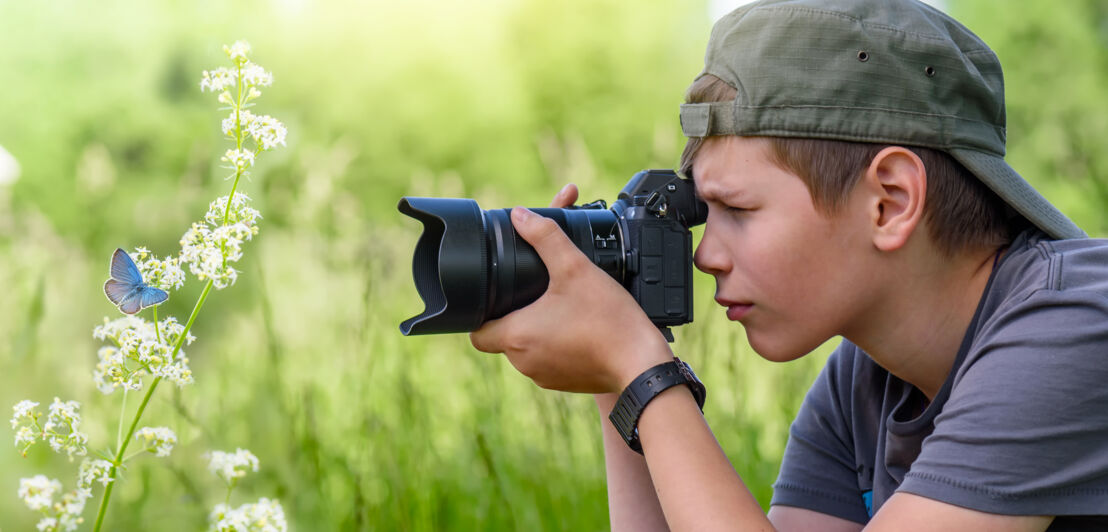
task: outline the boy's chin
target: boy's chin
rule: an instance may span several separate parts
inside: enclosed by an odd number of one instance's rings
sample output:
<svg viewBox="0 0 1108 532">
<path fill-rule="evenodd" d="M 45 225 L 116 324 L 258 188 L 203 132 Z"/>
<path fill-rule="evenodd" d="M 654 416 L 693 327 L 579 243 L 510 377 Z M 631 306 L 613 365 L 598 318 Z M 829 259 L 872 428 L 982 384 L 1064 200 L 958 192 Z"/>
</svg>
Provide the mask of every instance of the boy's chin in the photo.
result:
<svg viewBox="0 0 1108 532">
<path fill-rule="evenodd" d="M 757 354 L 768 361 L 777 362 L 788 362 L 800 358 L 814 350 L 819 344 L 809 347 L 806 343 L 802 344 L 786 339 L 776 338 L 766 335 L 752 334 L 747 330 L 749 344 Z"/>
</svg>

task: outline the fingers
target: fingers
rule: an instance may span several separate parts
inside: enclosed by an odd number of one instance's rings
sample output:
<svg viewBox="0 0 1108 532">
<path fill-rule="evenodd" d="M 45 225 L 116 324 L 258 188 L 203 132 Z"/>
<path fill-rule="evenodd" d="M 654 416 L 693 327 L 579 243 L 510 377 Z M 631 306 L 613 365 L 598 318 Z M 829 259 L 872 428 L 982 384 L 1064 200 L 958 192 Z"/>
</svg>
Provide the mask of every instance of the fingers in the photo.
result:
<svg viewBox="0 0 1108 532">
<path fill-rule="evenodd" d="M 514 207 L 511 212 L 511 216 L 514 227 L 521 237 L 533 246 L 549 272 L 551 280 L 568 274 L 576 258 L 584 258 L 580 251 L 573 244 L 559 226 L 552 220 L 539 215 L 523 207 Z"/>
<path fill-rule="evenodd" d="M 469 334 L 470 340 L 473 347 L 479 351 L 487 353 L 500 353 L 504 352 L 504 348 L 500 344 L 499 337 L 496 331 L 497 327 L 493 323 L 500 320 L 492 320 L 482 325 L 478 330 L 474 331 Z"/>
<path fill-rule="evenodd" d="M 578 200 L 578 189 L 573 183 L 569 183 L 560 190 L 551 201 L 550 207 L 555 208 L 564 208 L 572 205 Z"/>
</svg>

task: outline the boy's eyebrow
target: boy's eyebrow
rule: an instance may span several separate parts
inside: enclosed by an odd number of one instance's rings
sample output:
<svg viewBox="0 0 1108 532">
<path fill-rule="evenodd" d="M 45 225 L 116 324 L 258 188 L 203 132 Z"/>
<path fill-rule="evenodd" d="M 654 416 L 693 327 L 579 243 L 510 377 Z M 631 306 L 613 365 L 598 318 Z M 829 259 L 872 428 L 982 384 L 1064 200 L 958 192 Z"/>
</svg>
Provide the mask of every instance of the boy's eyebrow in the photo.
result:
<svg viewBox="0 0 1108 532">
<path fill-rule="evenodd" d="M 709 187 L 706 191 L 699 187 L 695 187 L 695 196 L 701 201 L 706 202 L 711 201 L 722 202 L 735 199 L 735 198 L 743 195 L 741 190 L 737 190 L 733 189 L 729 190 L 724 189 L 722 190 L 717 187 Z"/>
</svg>

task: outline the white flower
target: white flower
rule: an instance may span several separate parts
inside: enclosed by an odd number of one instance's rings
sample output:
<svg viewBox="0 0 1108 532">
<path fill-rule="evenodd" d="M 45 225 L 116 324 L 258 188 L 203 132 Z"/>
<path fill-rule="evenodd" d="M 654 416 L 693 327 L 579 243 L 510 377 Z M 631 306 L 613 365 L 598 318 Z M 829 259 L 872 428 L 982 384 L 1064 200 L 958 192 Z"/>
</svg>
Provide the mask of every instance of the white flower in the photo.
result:
<svg viewBox="0 0 1108 532">
<path fill-rule="evenodd" d="M 288 528 L 283 509 L 278 501 L 262 498 L 256 503 L 246 504 L 234 509 L 224 504 L 218 504 L 210 515 L 212 530 L 220 532 L 251 532 L 255 531 L 274 532 L 285 532 Z"/>
<path fill-rule="evenodd" d="M 209 209 L 205 215 L 205 221 L 214 228 L 225 224 L 224 220 L 226 215 L 226 224 L 244 224 L 252 235 L 257 233 L 256 226 L 257 220 L 261 218 L 259 211 L 249 207 L 250 197 L 244 193 L 240 192 L 235 194 L 229 210 L 227 209 L 228 196 L 220 197 L 210 203 Z"/>
<path fill-rule="evenodd" d="M 285 145 L 285 141 L 287 130 L 283 124 L 274 118 L 268 115 L 253 118 L 248 127 L 248 131 L 255 141 L 258 146 L 263 150 L 271 149 L 279 145 Z"/>
<path fill-rule="evenodd" d="M 236 170 L 241 171 L 254 165 L 254 154 L 252 151 L 245 149 L 229 149 L 221 159 L 222 161 L 230 163 Z"/>
<path fill-rule="evenodd" d="M 256 64 L 248 61 L 242 68 L 242 78 L 248 86 L 270 86 L 273 81 L 273 76 L 263 68 Z"/>
<path fill-rule="evenodd" d="M 224 46 L 223 48 L 231 60 L 237 62 L 244 62 L 249 58 L 247 57 L 251 50 L 249 43 L 243 40 L 239 40 L 229 46 Z"/>
<path fill-rule="evenodd" d="M 240 193 L 235 195 L 228 210 L 228 200 L 226 196 L 217 199 L 211 203 L 203 221 L 194 224 L 181 238 L 181 262 L 188 264 L 191 272 L 201 280 L 212 280 L 215 287 L 221 289 L 231 285 L 237 280 L 238 271 L 229 264 L 241 260 L 242 254 L 241 243 L 249 240 L 258 233 L 257 222 L 261 217 L 258 211 L 248 206 L 250 199 L 247 195 Z"/>
<path fill-rule="evenodd" d="M 206 70 L 202 72 L 202 78 L 200 85 L 202 91 L 222 92 L 234 87 L 236 84 L 236 76 L 234 72 L 223 66 L 211 71 Z"/>
<path fill-rule="evenodd" d="M 254 472 L 258 472 L 259 460 L 248 450 L 238 448 L 234 454 L 221 451 L 212 451 L 206 455 L 209 460 L 209 465 L 208 469 L 230 485 L 246 475 L 248 469 Z"/>
<path fill-rule="evenodd" d="M 136 432 L 135 438 L 142 441 L 145 449 L 155 453 L 160 457 L 168 456 L 177 442 L 177 437 L 173 431 L 167 427 L 160 427 L 154 428 L 148 427 L 144 427 Z"/>
<path fill-rule="evenodd" d="M 20 486 L 17 494 L 32 511 L 40 511 L 48 509 L 53 505 L 53 499 L 55 494 L 61 491 L 62 487 L 61 483 L 57 480 L 48 478 L 41 474 L 31 478 L 24 478 L 20 479 Z"/>
<path fill-rule="evenodd" d="M 71 531 L 76 530 L 78 526 L 83 520 L 81 516 L 87 501 L 91 496 L 90 490 L 81 488 L 63 494 L 58 502 L 54 502 L 54 496 L 62 490 L 61 482 L 40 475 L 30 478 L 21 479 L 18 495 L 31 510 L 41 512 L 44 516 L 37 524 L 38 530 L 62 530 Z"/>
<path fill-rule="evenodd" d="M 110 475 L 112 464 L 106 460 L 100 459 L 93 460 L 85 459 L 82 463 L 79 471 L 77 484 L 79 489 L 91 489 L 93 482 L 100 482 L 104 487 L 113 480 Z"/>
<path fill-rule="evenodd" d="M 178 364 L 169 364 L 152 369 L 152 375 L 174 383 L 179 387 L 191 384 L 195 381 L 190 369 L 187 367 L 188 359 L 183 357 Z"/>
<path fill-rule="evenodd" d="M 148 373 L 171 381 L 180 386 L 193 383 L 193 379 L 184 350 L 179 350 L 173 357 L 173 348 L 180 339 L 185 329 L 173 316 L 159 322 L 157 332 L 153 323 L 134 316 L 125 316 L 112 321 L 105 318 L 104 324 L 95 328 L 94 337 L 103 340 L 111 340 L 117 347 L 105 346 L 98 351 L 99 362 L 94 373 L 94 379 L 101 392 L 107 394 L 119 388 L 134 390 L 140 389 L 142 385 L 141 378 Z M 190 334 L 184 340 L 183 345 L 191 344 L 196 338 Z"/>
<path fill-rule="evenodd" d="M 60 503 L 54 506 L 57 512 L 58 524 L 59 528 L 68 531 L 74 531 L 81 524 L 83 520 L 80 516 L 83 511 L 87 501 L 91 496 L 91 491 L 78 489 L 64 494 Z"/>
<path fill-rule="evenodd" d="M 184 284 L 185 275 L 177 257 L 167 257 L 163 260 L 157 260 L 146 248 L 138 247 L 131 255 L 143 278 L 144 282 L 150 286 L 164 290 L 177 290 Z"/>
<path fill-rule="evenodd" d="M 15 440 L 15 446 L 18 447 L 22 445 L 25 449 L 36 441 L 36 433 L 27 426 L 20 426 L 16 433 Z"/>
<path fill-rule="evenodd" d="M 123 354 L 118 348 L 110 346 L 102 346 L 97 353 L 99 361 L 93 375 L 96 386 L 103 394 L 109 394 L 119 387 L 131 391 L 141 389 L 142 385 L 141 378 L 147 373 L 140 368 L 130 372 L 126 366 L 126 359 Z"/>
<path fill-rule="evenodd" d="M 11 422 L 11 426 L 14 430 L 25 420 L 33 422 L 39 416 L 32 410 L 40 404 L 29 400 L 23 400 L 13 406 L 14 413 Z"/>
<path fill-rule="evenodd" d="M 81 419 L 77 411 L 81 405 L 75 401 L 62 402 L 59 398 L 55 397 L 43 428 L 45 438 L 55 452 L 65 451 L 72 462 L 74 456 L 85 456 L 88 436 L 79 431 Z"/>
<path fill-rule="evenodd" d="M 43 431 L 39 425 L 37 420 L 43 415 L 39 412 L 34 410 L 39 403 L 27 400 L 23 400 L 13 407 L 14 414 L 11 423 L 12 428 L 16 430 L 15 441 L 15 446 L 20 449 L 21 454 L 25 457 L 27 452 L 39 436 Z"/>
<path fill-rule="evenodd" d="M 238 129 L 249 129 L 251 123 L 255 120 L 255 116 L 248 110 L 238 110 L 238 117 L 233 109 L 227 118 L 223 119 L 221 123 L 221 128 L 224 134 L 236 139 Z"/>
</svg>

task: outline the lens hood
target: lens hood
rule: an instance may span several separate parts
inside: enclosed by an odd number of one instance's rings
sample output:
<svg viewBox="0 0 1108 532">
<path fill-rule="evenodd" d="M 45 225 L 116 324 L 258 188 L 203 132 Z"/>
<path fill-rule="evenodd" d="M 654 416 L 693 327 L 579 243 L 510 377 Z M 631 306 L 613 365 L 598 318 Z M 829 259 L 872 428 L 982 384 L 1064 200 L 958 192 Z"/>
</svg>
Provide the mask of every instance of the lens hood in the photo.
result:
<svg viewBox="0 0 1108 532">
<path fill-rule="evenodd" d="M 476 330 L 484 320 L 483 308 L 473 309 L 474 304 L 482 308 L 488 297 L 487 244 L 485 237 L 484 218 L 477 202 L 471 199 L 403 197 L 398 204 L 399 211 L 423 223 L 424 230 L 416 246 L 413 263 L 413 276 L 417 290 L 425 305 L 424 312 L 401 323 L 400 328 L 403 335 L 446 333 Z M 462 312 L 450 312 L 450 302 L 461 302 L 471 307 Z"/>
</svg>

